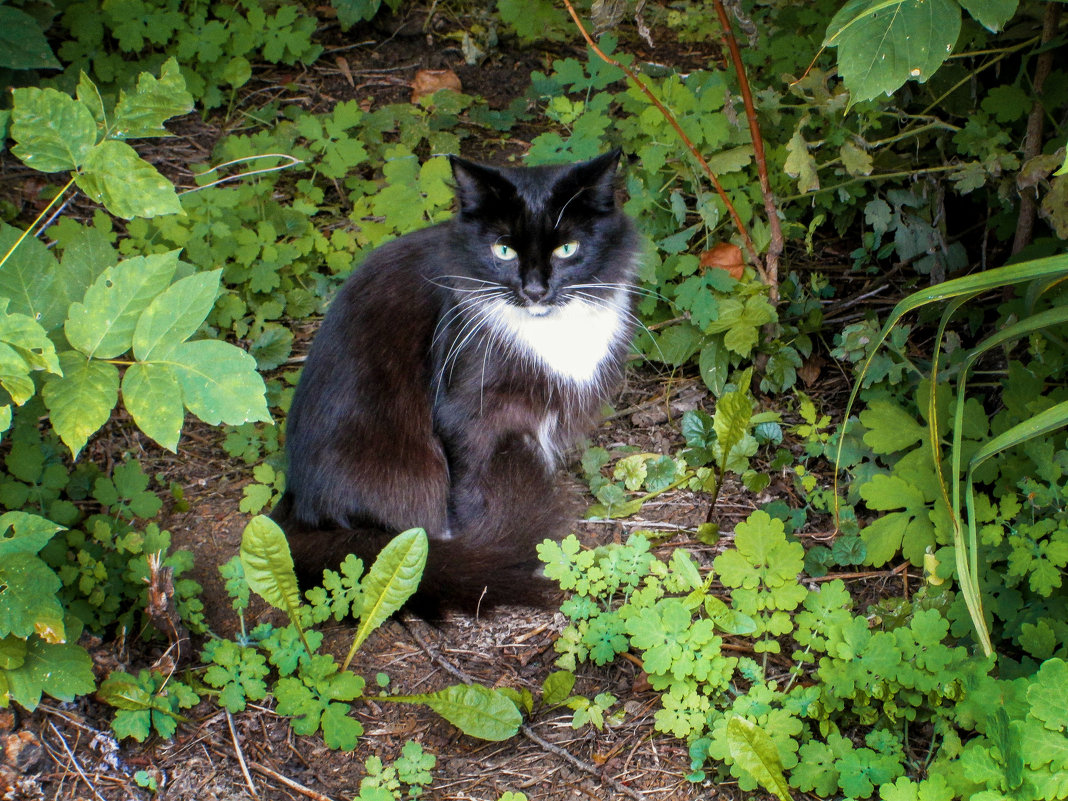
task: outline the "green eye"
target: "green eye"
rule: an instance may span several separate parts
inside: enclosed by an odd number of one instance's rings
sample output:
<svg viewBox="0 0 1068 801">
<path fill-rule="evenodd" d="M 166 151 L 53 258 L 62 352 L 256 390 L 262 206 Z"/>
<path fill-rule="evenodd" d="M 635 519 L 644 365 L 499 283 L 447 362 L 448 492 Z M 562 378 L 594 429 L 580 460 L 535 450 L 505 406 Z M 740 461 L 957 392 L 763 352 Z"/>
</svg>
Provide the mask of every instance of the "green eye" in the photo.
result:
<svg viewBox="0 0 1068 801">
<path fill-rule="evenodd" d="M 579 247 L 579 243 L 576 241 L 570 241 L 559 246 L 553 251 L 553 255 L 563 259 L 571 258 L 577 251 Z"/>
<path fill-rule="evenodd" d="M 491 246 L 491 251 L 496 258 L 505 261 L 510 261 L 516 259 L 518 254 L 514 249 L 506 245 L 498 243 L 496 243 Z"/>
</svg>

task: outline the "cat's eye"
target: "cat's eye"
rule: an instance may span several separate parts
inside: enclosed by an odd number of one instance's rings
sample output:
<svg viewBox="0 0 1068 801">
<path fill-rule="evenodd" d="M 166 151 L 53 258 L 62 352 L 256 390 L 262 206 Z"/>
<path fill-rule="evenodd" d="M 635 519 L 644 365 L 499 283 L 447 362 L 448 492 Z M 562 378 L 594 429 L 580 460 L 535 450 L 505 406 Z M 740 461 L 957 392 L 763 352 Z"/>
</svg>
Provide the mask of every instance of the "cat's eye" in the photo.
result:
<svg viewBox="0 0 1068 801">
<path fill-rule="evenodd" d="M 579 247 L 579 243 L 576 241 L 571 241 L 566 243 L 565 243 L 554 249 L 553 255 L 559 258 L 566 259 L 570 258 L 575 255 Z"/>
<path fill-rule="evenodd" d="M 499 243 L 491 244 L 491 251 L 496 258 L 505 261 L 510 261 L 516 259 L 518 254 L 514 249 L 507 245 Z"/>
</svg>

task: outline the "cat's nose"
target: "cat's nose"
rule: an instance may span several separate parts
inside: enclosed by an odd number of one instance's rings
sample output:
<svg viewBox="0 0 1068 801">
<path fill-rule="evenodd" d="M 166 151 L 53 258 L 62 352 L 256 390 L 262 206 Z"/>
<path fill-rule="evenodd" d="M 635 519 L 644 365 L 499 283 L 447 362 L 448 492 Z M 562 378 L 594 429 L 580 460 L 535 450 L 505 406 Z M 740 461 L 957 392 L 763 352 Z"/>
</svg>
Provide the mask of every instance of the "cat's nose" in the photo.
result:
<svg viewBox="0 0 1068 801">
<path fill-rule="evenodd" d="M 524 281 L 520 289 L 520 296 L 526 301 L 530 303 L 539 303 L 545 300 L 550 293 L 550 289 L 544 282 L 539 279 L 529 279 Z"/>
</svg>

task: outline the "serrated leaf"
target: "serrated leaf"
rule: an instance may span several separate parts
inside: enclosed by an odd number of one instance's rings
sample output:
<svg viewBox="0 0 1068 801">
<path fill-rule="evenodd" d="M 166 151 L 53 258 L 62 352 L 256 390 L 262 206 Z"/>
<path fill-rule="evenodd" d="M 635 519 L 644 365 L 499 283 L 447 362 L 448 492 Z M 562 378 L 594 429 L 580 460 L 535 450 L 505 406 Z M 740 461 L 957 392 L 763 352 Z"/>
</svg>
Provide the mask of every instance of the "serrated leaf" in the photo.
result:
<svg viewBox="0 0 1068 801">
<path fill-rule="evenodd" d="M 522 722 L 522 716 L 514 702 L 502 693 L 479 684 L 466 685 L 453 685 L 435 693 L 413 697 L 424 703 L 467 735 L 489 741 L 503 741 L 517 734 Z"/>
<path fill-rule="evenodd" d="M 104 271 L 87 290 L 83 301 L 70 306 L 65 327 L 66 336 L 71 345 L 87 356 L 105 359 L 118 357 L 130 350 L 140 316 L 157 296 L 168 287 L 177 267 L 179 250 L 166 253 L 128 259 Z"/>
<path fill-rule="evenodd" d="M 799 125 L 786 146 L 788 154 L 783 169 L 789 175 L 797 179 L 799 192 L 805 193 L 819 189 L 820 184 L 817 172 L 815 159 L 809 151 L 807 143 L 804 139 Z"/>
<path fill-rule="evenodd" d="M 51 539 L 63 527 L 43 517 L 19 511 L 9 511 L 0 516 L 0 560 L 16 553 L 37 554 Z"/>
<path fill-rule="evenodd" d="M 136 93 L 128 95 L 121 91 L 114 113 L 113 135 L 124 138 L 166 136 L 170 134 L 162 124 L 169 118 L 187 113 L 193 109 L 193 98 L 187 91 L 176 59 L 172 57 L 164 63 L 158 79 L 148 73 L 141 73 L 138 78 Z"/>
<path fill-rule="evenodd" d="M 895 403 L 887 400 L 875 400 L 860 415 L 861 422 L 868 430 L 864 433 L 863 440 L 876 454 L 889 454 L 904 450 L 921 441 L 927 432 L 926 427 L 917 422 L 914 416 L 907 412 Z"/>
<path fill-rule="evenodd" d="M 29 14 L 9 6 L 0 6 L 0 68 L 23 70 L 38 69 L 61 69 L 62 65 L 56 58 L 39 23 Z"/>
<path fill-rule="evenodd" d="M 22 664 L 18 668 L 5 672 L 11 698 L 31 712 L 37 707 L 43 694 L 47 694 L 61 701 L 72 701 L 75 697 L 92 692 L 95 686 L 95 680 L 92 669 L 92 661 L 88 653 L 80 646 L 64 643 L 52 644 L 35 637 L 29 640 L 26 654 Z"/>
<path fill-rule="evenodd" d="M 107 422 L 118 400 L 119 378 L 118 370 L 113 364 L 88 359 L 73 350 L 60 353 L 59 361 L 64 375 L 50 380 L 42 389 L 42 396 L 49 410 L 52 427 L 71 451 L 72 457 L 76 458 L 90 437 Z"/>
<path fill-rule="evenodd" d="M 1044 663 L 1036 675 L 1034 683 L 1027 688 L 1027 698 L 1031 708 L 1030 714 L 1043 722 L 1047 729 L 1059 732 L 1068 737 L 1068 692 L 1068 666 L 1063 659 L 1050 659 Z M 1068 749 L 1068 741 L 1064 745 Z"/>
<path fill-rule="evenodd" d="M 101 203 L 114 215 L 128 219 L 178 213 L 183 210 L 173 185 L 150 164 L 139 157 L 134 149 L 125 143 L 115 140 L 107 140 L 92 148 L 85 156 L 81 170 L 76 177 L 77 184 L 89 197 Z"/>
<path fill-rule="evenodd" d="M 98 133 L 96 122 L 88 108 L 68 95 L 55 89 L 23 88 L 13 90 L 13 105 L 10 135 L 17 143 L 12 149 L 12 153 L 31 168 L 45 172 L 75 170 L 83 164 L 95 145 Z"/>
<path fill-rule="evenodd" d="M 300 596 L 291 553 L 284 533 L 277 523 L 265 516 L 257 516 L 250 521 L 243 531 L 240 553 L 240 559 L 245 578 L 250 588 L 274 607 L 287 612 L 293 620 L 300 603 Z"/>
<path fill-rule="evenodd" d="M 428 541 L 424 529 L 415 528 L 398 534 L 380 553 L 362 581 L 363 602 L 358 629 L 343 668 L 347 668 L 355 652 L 373 631 L 400 608 L 417 589 L 425 566 L 428 550 Z"/>
<path fill-rule="evenodd" d="M 175 453 L 184 419 L 185 412 L 180 385 L 172 369 L 164 364 L 136 363 L 128 367 L 122 379 L 122 393 L 124 405 L 139 428 L 161 446 Z"/>
<path fill-rule="evenodd" d="M 873 158 L 868 152 L 851 141 L 847 141 L 840 147 L 839 154 L 843 165 L 850 176 L 866 176 L 871 174 L 873 169 Z"/>
<path fill-rule="evenodd" d="M 320 722 L 325 745 L 329 748 L 350 751 L 354 750 L 358 741 L 364 730 L 362 724 L 357 720 L 349 716 L 350 708 L 348 704 L 333 702 L 328 704 L 322 713 Z"/>
<path fill-rule="evenodd" d="M 262 378 L 256 370 L 255 360 L 247 353 L 234 345 L 217 340 L 199 340 L 179 344 L 170 351 L 166 362 L 173 370 L 182 388 L 183 402 L 190 411 L 202 420 L 212 425 L 223 423 L 235 425 L 253 421 L 271 422 L 265 399 L 266 388 Z"/>
<path fill-rule="evenodd" d="M 0 671 L 6 671 L 20 667 L 24 662 L 28 649 L 27 640 L 11 635 L 0 638 Z M 0 697 L 0 703 L 4 702 Z"/>
<path fill-rule="evenodd" d="M 782 761 L 771 737 L 754 723 L 740 716 L 730 718 L 727 724 L 726 737 L 730 754 L 735 763 L 757 780 L 764 789 L 773 794 L 782 801 L 792 801 L 789 786 L 783 774 Z"/>
<path fill-rule="evenodd" d="M 823 45 L 838 48 L 838 66 L 846 86 L 850 91 L 850 105 L 892 93 L 910 79 L 925 82 L 950 54 L 959 34 L 961 25 L 960 7 L 952 0 L 851 0 L 831 19 Z"/>
<path fill-rule="evenodd" d="M 197 273 L 178 280 L 154 298 L 139 316 L 132 338 L 133 353 L 137 360 L 146 361 L 166 359 L 178 344 L 182 343 L 195 333 L 211 311 L 219 291 L 222 269 L 217 269 L 209 272 Z"/>
<path fill-rule="evenodd" d="M 84 71 L 80 71 L 78 83 L 76 89 L 76 97 L 79 102 L 86 106 L 99 126 L 106 126 L 106 115 L 102 98 L 98 88 Z"/>
</svg>

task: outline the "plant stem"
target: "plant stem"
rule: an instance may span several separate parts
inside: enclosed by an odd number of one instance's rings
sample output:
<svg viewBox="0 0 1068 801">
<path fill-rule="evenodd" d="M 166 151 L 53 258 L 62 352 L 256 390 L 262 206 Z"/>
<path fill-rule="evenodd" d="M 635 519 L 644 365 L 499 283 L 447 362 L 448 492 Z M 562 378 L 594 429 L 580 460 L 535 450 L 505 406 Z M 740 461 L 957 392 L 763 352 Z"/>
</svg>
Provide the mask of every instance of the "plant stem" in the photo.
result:
<svg viewBox="0 0 1068 801">
<path fill-rule="evenodd" d="M 784 240 L 775 199 L 771 189 L 768 174 L 763 140 L 747 75 L 738 44 L 722 0 L 714 0 L 716 10 L 738 79 L 753 146 L 759 181 L 770 232 L 770 240 L 762 277 L 769 288 L 769 301 L 776 306 L 778 299 L 778 263 L 784 247 Z"/>
<path fill-rule="evenodd" d="M 656 96 L 634 71 L 619 61 L 610 57 L 598 46 L 581 21 L 571 1 L 563 1 L 581 34 L 593 52 L 605 62 L 622 70 L 634 84 L 660 112 L 676 132 L 683 144 L 699 163 L 723 202 L 743 240 L 752 262 L 760 274 L 763 281 L 767 284 L 767 278 L 756 247 L 729 197 L 707 162 L 683 130 L 675 116 Z"/>
<path fill-rule="evenodd" d="M 75 182 L 75 178 L 72 177 L 37 216 L 31 224 L 21 234 L 15 242 L 0 259 L 0 267 L 1 269 L 11 255 L 50 210 Z"/>
</svg>

